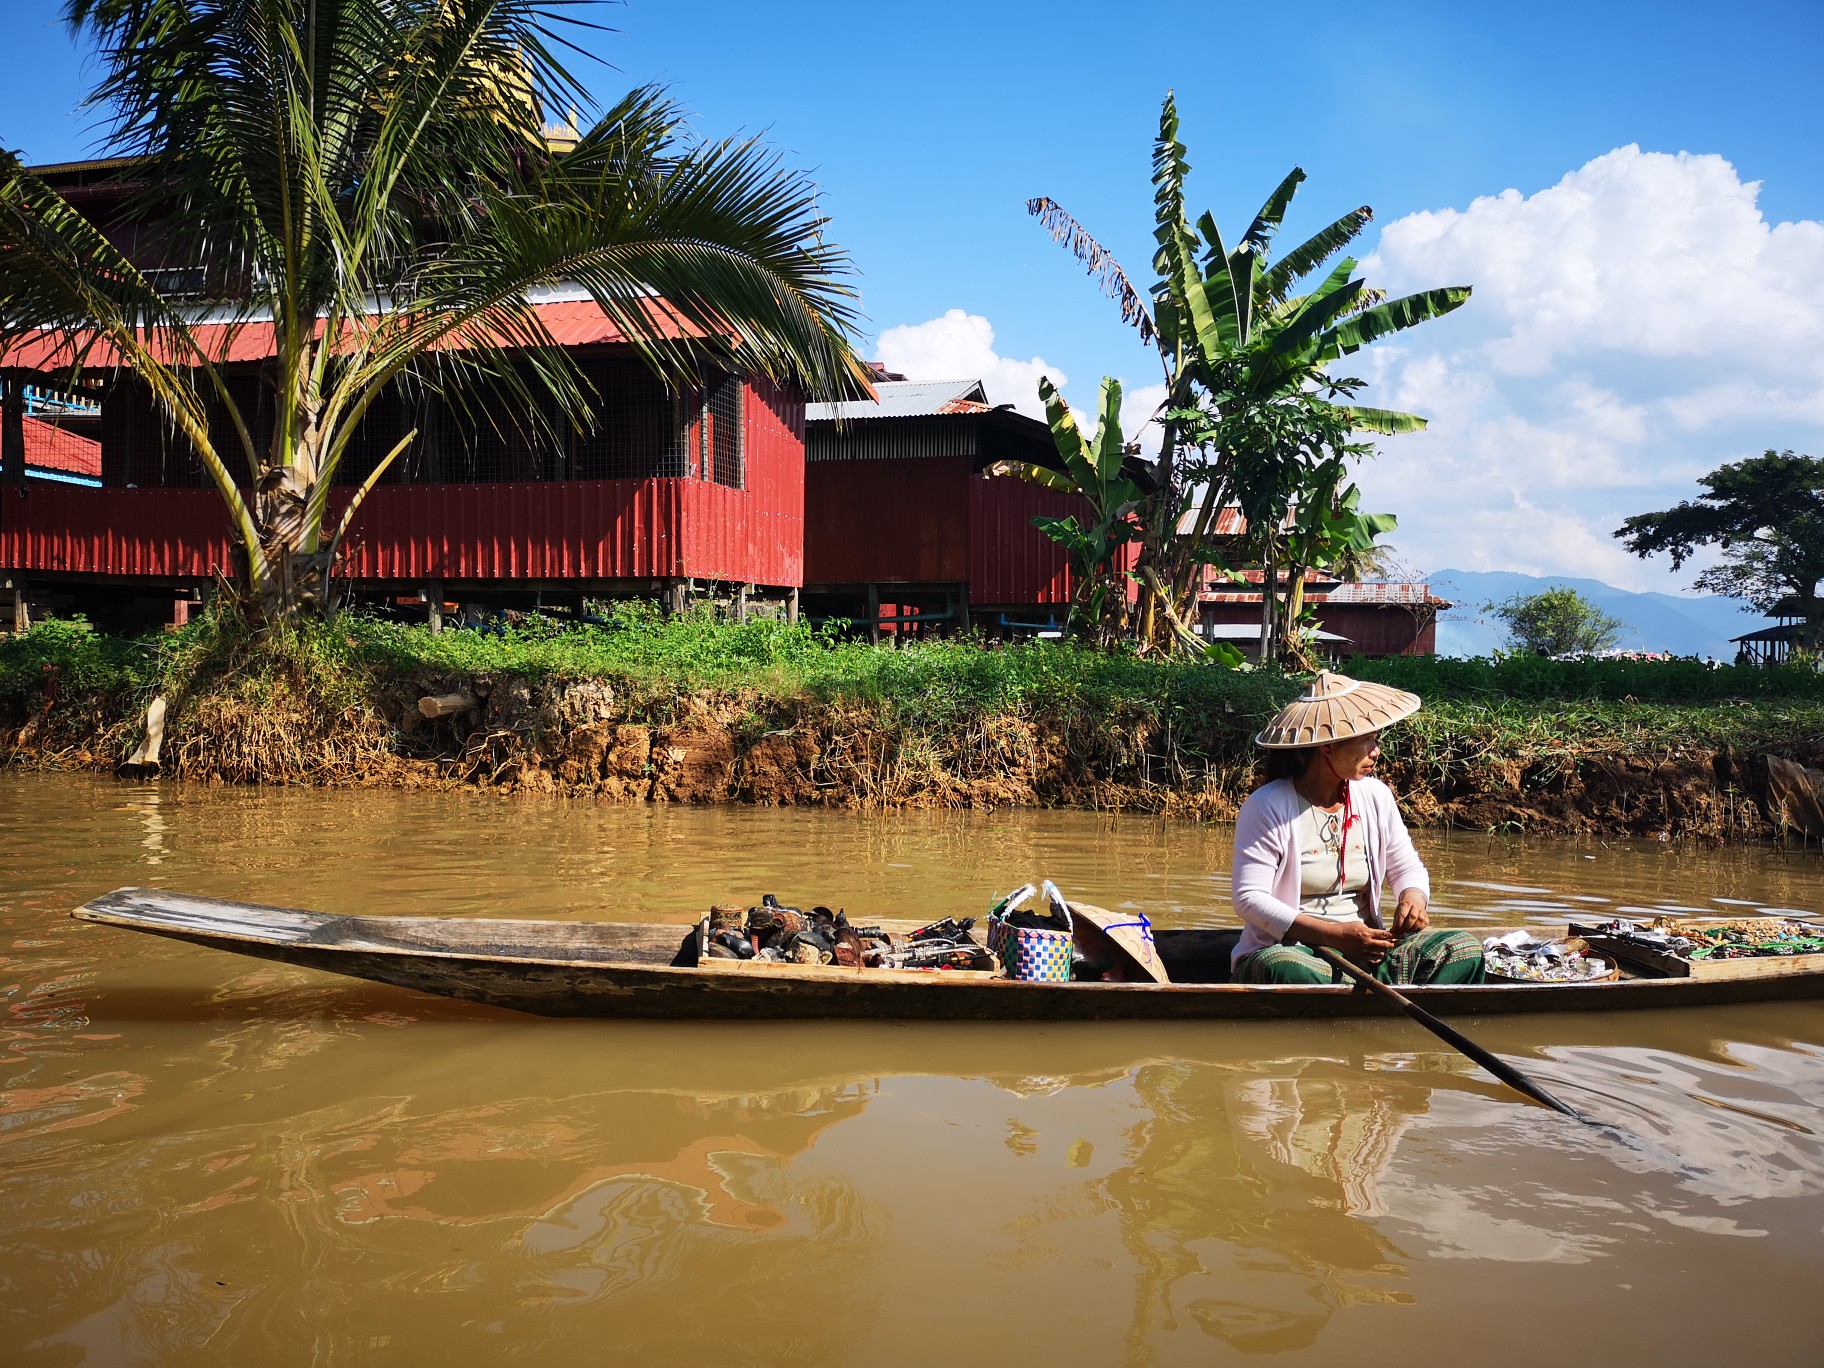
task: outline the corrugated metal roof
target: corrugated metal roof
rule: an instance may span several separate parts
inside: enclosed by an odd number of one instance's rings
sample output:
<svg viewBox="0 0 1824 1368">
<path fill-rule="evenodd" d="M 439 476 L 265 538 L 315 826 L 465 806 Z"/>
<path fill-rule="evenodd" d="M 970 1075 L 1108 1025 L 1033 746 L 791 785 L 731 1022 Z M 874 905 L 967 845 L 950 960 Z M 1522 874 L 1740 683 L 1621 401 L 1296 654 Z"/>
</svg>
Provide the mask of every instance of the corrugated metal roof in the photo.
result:
<svg viewBox="0 0 1824 1368">
<path fill-rule="evenodd" d="M 1327 593 L 1326 600 L 1332 603 L 1415 605 L 1430 604 L 1441 608 L 1452 606 L 1449 601 L 1434 597 L 1425 583 L 1381 583 L 1353 582 L 1338 585 Z"/>
<path fill-rule="evenodd" d="M 53 471 L 99 479 L 101 475 L 101 443 L 35 418 L 25 417 L 23 421 L 25 461 L 27 469 Z"/>
<path fill-rule="evenodd" d="M 1247 534 L 1247 521 L 1239 507 L 1229 505 L 1218 509 L 1210 535 L 1222 537 L 1237 537 Z M 1193 531 L 1200 513 L 1194 507 L 1179 520 L 1179 531 L 1187 533 Z M 1295 515 L 1289 512 L 1282 521 L 1282 527 L 1289 527 L 1293 525 Z"/>
<path fill-rule="evenodd" d="M 807 404 L 806 422 L 923 416 L 986 412 L 990 409 L 981 380 L 958 379 L 942 381 L 875 382 L 877 399 L 871 402 L 866 400 Z"/>
<path fill-rule="evenodd" d="M 534 304 L 538 316 L 558 346 L 569 347 L 623 343 L 627 339 L 592 300 L 561 300 Z M 190 331 L 205 354 L 218 364 L 263 360 L 276 354 L 274 327 L 270 322 L 252 321 L 238 324 L 213 322 L 193 324 Z M 30 370 L 55 371 L 69 367 L 75 359 L 75 349 L 89 341 L 86 334 L 44 331 L 21 338 L 3 351 L 6 364 Z M 499 341 L 478 328 L 457 333 L 441 349 L 456 350 Z M 112 346 L 104 342 L 93 345 L 82 358 L 84 366 L 95 368 L 120 364 Z M 687 336 L 693 331 L 676 319 L 662 319 L 670 336 Z M 175 361 L 167 347 L 155 344 L 154 351 L 162 361 Z"/>
<path fill-rule="evenodd" d="M 1333 584 L 1328 590 L 1305 592 L 1304 601 L 1309 604 L 1355 605 L 1360 606 L 1427 606 L 1440 610 L 1453 606 L 1451 601 L 1431 596 L 1428 584 L 1358 583 Z M 1199 595 L 1199 601 L 1207 603 L 1259 604 L 1261 595 L 1259 588 L 1248 590 L 1230 588 L 1226 589 L 1207 589 Z M 1261 584 L 1264 577 L 1260 571 L 1245 572 L 1253 585 Z"/>
</svg>

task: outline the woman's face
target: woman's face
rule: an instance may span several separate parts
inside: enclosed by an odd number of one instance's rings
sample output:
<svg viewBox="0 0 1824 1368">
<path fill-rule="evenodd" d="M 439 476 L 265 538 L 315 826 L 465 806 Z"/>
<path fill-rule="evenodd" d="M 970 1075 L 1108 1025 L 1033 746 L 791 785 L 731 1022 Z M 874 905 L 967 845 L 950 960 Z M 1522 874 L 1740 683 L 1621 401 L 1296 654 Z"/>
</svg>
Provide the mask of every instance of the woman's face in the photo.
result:
<svg viewBox="0 0 1824 1368">
<path fill-rule="evenodd" d="M 1317 762 L 1320 774 L 1332 771 L 1343 780 L 1354 780 L 1369 777 L 1373 774 L 1376 760 L 1380 753 L 1379 732 L 1373 732 L 1319 747 L 1319 756 L 1328 760 L 1328 770 L 1324 766 L 1322 758 Z"/>
</svg>

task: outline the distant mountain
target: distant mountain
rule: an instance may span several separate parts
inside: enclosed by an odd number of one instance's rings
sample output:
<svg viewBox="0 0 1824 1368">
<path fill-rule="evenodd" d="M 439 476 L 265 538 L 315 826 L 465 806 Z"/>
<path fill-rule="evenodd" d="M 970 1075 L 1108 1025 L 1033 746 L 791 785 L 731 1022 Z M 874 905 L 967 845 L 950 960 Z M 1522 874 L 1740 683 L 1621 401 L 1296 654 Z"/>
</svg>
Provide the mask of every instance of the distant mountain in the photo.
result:
<svg viewBox="0 0 1824 1368">
<path fill-rule="evenodd" d="M 1623 647 L 1732 661 L 1736 648 L 1729 639 L 1771 625 L 1769 620 L 1737 600 L 1720 597 L 1627 592 L 1596 580 L 1568 577 L 1539 577 L 1510 572 L 1478 572 L 1444 569 L 1426 577 L 1433 592 L 1456 605 L 1438 618 L 1438 653 L 1461 657 L 1487 655 L 1507 642 L 1506 626 L 1482 610 L 1482 605 L 1559 586 L 1570 587 L 1627 626 L 1619 643 Z"/>
</svg>

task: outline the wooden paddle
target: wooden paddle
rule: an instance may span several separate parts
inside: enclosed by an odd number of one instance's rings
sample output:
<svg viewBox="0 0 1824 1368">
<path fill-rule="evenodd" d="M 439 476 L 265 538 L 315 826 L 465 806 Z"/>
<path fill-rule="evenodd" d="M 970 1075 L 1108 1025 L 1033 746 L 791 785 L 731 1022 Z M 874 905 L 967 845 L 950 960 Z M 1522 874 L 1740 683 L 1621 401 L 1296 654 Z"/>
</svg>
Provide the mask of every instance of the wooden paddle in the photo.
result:
<svg viewBox="0 0 1824 1368">
<path fill-rule="evenodd" d="M 1596 1124 L 1552 1095 L 1528 1077 L 1458 1032 L 1365 969 L 1328 947 L 1315 947 L 1316 953 L 1370 991 L 1397 1005 L 1404 1013 L 1520 1093 L 1561 1113 L 1590 1124 Z"/>
</svg>

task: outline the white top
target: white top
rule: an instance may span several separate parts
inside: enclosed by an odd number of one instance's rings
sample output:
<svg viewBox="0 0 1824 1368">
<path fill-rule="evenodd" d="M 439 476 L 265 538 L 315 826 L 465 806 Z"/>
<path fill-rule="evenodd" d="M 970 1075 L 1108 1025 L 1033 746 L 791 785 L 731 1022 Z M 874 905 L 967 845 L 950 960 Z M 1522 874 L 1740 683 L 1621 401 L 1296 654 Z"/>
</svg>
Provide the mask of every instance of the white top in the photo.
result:
<svg viewBox="0 0 1824 1368">
<path fill-rule="evenodd" d="M 1335 922 L 1361 921 L 1360 896 L 1370 880 L 1365 841 L 1361 830 L 1344 831 L 1344 811 L 1331 812 L 1313 805 L 1302 798 L 1297 833 L 1300 885 L 1299 912 Z"/>
<path fill-rule="evenodd" d="M 1237 816 L 1231 888 L 1235 908 L 1245 925 L 1233 956 L 1237 959 L 1265 946 L 1281 943 L 1299 913 L 1300 866 L 1295 835 L 1301 800 L 1289 778 L 1265 783 L 1246 800 Z M 1361 819 L 1350 840 L 1361 835 L 1370 875 L 1364 894 L 1363 920 L 1373 926 L 1382 926 L 1379 909 L 1383 881 L 1390 883 L 1396 894 L 1410 888 L 1429 895 L 1429 877 L 1411 842 L 1390 789 L 1377 778 L 1350 781 L 1351 806 Z"/>
</svg>

